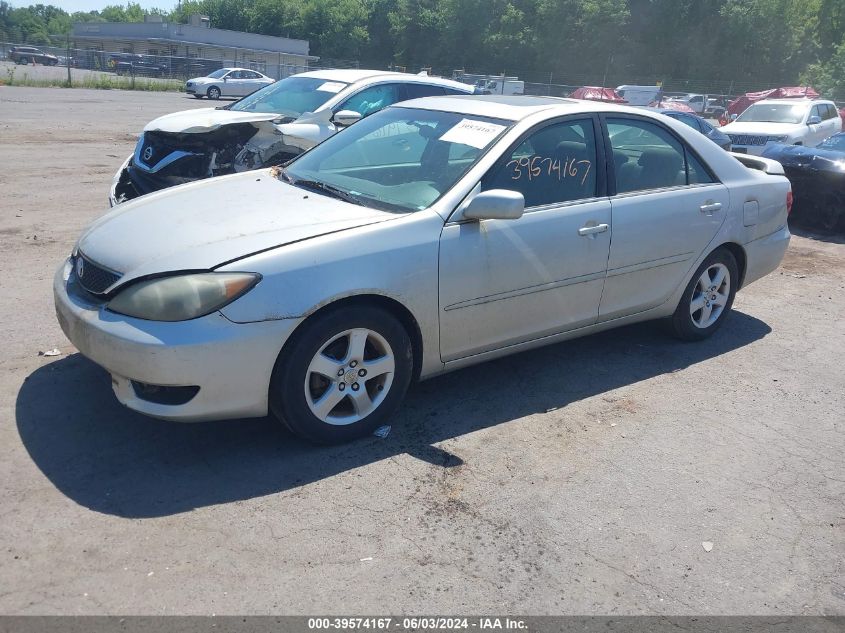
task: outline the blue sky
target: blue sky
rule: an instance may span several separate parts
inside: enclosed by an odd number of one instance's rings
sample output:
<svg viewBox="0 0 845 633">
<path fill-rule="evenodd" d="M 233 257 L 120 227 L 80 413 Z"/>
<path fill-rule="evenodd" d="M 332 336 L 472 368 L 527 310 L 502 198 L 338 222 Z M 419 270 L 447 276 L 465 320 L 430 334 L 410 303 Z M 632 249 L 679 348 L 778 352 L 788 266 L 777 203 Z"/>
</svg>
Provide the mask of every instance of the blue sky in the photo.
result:
<svg viewBox="0 0 845 633">
<path fill-rule="evenodd" d="M 23 0 L 12 0 L 11 5 L 17 7 L 21 7 L 33 5 L 39 3 L 47 5 L 48 3 L 63 9 L 68 12 L 98 10 L 110 5 L 125 4 L 119 0 L 33 0 L 29 1 Z M 176 0 L 137 0 L 143 9 L 158 8 L 169 10 L 176 6 Z"/>
</svg>

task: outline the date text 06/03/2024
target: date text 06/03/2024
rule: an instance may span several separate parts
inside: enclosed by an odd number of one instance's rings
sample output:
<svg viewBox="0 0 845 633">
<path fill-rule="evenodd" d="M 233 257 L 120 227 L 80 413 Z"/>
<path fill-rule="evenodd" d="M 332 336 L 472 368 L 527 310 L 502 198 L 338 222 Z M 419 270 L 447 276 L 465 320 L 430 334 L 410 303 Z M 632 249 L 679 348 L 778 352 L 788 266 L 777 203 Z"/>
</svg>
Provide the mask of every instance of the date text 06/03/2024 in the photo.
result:
<svg viewBox="0 0 845 633">
<path fill-rule="evenodd" d="M 514 619 L 507 617 L 478 617 L 474 618 L 458 617 L 406 617 L 402 618 L 386 617 L 317 617 L 308 618 L 308 630 L 389 630 L 393 629 L 409 630 L 525 630 L 529 627 L 524 620 Z"/>
</svg>

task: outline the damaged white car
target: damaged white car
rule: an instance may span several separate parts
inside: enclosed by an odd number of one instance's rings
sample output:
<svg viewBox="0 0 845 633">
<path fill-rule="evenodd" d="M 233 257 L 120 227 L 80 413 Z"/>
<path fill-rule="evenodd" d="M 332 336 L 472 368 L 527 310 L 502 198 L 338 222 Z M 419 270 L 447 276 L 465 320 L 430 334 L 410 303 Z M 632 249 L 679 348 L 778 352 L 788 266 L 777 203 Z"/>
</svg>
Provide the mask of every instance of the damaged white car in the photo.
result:
<svg viewBox="0 0 845 633">
<path fill-rule="evenodd" d="M 327 70 L 298 74 L 279 81 L 233 103 L 217 108 L 187 110 L 160 117 L 146 125 L 133 154 L 127 159 L 113 179 L 109 202 L 112 206 L 151 192 L 200 179 L 280 164 L 298 155 L 360 119 L 397 102 L 429 96 L 472 94 L 475 88 L 458 82 L 424 75 L 368 70 Z"/>
</svg>

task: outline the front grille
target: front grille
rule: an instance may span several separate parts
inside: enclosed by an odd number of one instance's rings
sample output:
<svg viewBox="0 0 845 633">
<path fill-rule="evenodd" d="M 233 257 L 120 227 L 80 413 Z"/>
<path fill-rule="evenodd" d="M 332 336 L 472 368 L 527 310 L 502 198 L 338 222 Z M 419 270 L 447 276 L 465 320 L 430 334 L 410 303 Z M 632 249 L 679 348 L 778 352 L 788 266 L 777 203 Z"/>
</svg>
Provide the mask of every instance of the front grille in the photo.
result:
<svg viewBox="0 0 845 633">
<path fill-rule="evenodd" d="M 766 145 L 767 141 L 767 136 L 763 135 L 729 134 L 733 145 L 758 146 Z"/>
<path fill-rule="evenodd" d="M 143 162 L 147 167 L 152 168 L 164 158 L 171 153 L 179 148 L 176 139 L 167 137 L 167 135 L 159 134 L 144 133 L 140 155 Z"/>
<path fill-rule="evenodd" d="M 122 277 L 122 275 L 113 271 L 107 269 L 95 263 L 86 257 L 80 252 L 73 262 L 73 271 L 77 280 L 84 289 L 94 294 L 102 294 Z"/>
</svg>

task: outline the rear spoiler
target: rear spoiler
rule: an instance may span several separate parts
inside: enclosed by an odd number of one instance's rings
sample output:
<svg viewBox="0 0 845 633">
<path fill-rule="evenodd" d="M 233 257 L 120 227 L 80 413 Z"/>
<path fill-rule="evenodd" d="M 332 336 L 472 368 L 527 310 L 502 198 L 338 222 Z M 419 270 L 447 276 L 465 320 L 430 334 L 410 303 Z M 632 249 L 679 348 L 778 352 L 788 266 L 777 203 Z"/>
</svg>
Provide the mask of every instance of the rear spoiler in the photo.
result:
<svg viewBox="0 0 845 633">
<path fill-rule="evenodd" d="M 778 162 L 771 159 L 745 154 L 731 152 L 731 155 L 748 168 L 764 172 L 764 173 L 774 175 L 784 175 L 784 171 L 782 165 Z"/>
</svg>

